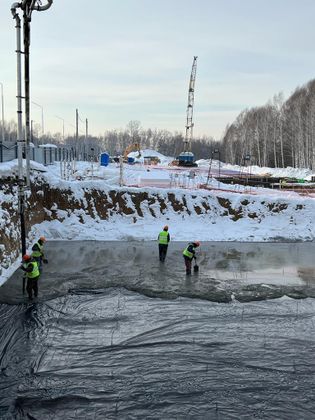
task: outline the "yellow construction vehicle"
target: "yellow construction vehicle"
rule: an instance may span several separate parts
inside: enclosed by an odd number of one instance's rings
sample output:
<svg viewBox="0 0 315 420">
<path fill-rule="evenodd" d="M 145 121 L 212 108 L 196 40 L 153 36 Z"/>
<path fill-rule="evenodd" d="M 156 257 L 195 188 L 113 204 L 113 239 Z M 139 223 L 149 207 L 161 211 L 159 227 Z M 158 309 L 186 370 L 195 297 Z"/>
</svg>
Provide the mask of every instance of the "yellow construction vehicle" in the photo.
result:
<svg viewBox="0 0 315 420">
<path fill-rule="evenodd" d="M 128 161 L 128 154 L 134 151 L 136 151 L 138 152 L 138 156 L 136 157 L 140 158 L 141 156 L 140 145 L 139 143 L 135 143 L 130 145 L 125 149 L 123 156 L 124 163 L 125 162 L 132 163 L 134 163 L 130 160 L 130 162 Z"/>
</svg>

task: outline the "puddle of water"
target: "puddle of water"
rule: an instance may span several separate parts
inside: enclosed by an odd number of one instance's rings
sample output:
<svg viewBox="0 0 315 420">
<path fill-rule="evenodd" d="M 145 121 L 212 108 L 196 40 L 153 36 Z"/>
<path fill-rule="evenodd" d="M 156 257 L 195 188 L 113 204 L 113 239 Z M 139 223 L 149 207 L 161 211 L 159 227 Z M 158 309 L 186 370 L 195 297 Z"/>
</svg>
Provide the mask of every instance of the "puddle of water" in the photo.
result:
<svg viewBox="0 0 315 420">
<path fill-rule="evenodd" d="M 315 269 L 314 262 L 315 243 L 250 243 L 203 243 L 198 254 L 199 273 L 186 278 L 182 252 L 187 243 L 171 242 L 165 264 L 159 263 L 157 244 L 153 242 L 52 241 L 47 243 L 46 254 L 50 263 L 45 266 L 40 282 L 40 300 L 45 300 L 64 295 L 70 290 L 89 288 L 100 289 L 112 287 L 124 287 L 129 290 L 153 297 L 175 298 L 179 296 L 198 298 L 221 302 L 229 302 L 234 298 L 243 301 L 273 298 L 285 295 L 293 297 L 315 297 Z M 17 271 L 7 283 L 0 288 L 0 302 L 11 303 L 26 301 L 22 293 L 22 271 Z"/>
</svg>

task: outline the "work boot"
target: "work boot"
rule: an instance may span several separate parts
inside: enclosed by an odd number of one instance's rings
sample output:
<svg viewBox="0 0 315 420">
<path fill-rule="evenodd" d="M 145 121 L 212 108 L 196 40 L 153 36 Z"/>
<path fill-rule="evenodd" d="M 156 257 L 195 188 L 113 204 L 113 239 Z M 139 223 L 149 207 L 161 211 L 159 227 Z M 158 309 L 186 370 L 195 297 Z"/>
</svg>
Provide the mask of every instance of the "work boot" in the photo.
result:
<svg viewBox="0 0 315 420">
<path fill-rule="evenodd" d="M 186 269 L 186 275 L 191 275 L 191 270 Z"/>
</svg>

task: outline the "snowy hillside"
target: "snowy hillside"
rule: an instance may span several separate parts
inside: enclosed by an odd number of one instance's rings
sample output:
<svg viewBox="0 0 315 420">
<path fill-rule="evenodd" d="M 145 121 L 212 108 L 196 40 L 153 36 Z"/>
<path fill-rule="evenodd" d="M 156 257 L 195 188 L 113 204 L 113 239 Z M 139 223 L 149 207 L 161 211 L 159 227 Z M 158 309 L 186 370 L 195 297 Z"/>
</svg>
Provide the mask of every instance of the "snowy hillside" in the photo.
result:
<svg viewBox="0 0 315 420">
<path fill-rule="evenodd" d="M 168 224 L 172 241 L 313 241 L 315 236 L 314 220 L 315 208 L 315 201 L 312 194 L 300 195 L 294 192 L 225 184 L 213 178 L 208 179 L 208 190 L 200 187 L 207 181 L 209 161 L 199 162 L 199 168 L 187 169 L 169 166 L 167 162 L 171 159 L 155 153 L 164 162 L 153 166 L 140 164 L 123 166 L 123 186 L 120 186 L 121 181 L 119 164 L 110 164 L 106 167 L 101 167 L 98 163 L 78 162 L 66 168 L 58 163 L 45 167 L 32 161 L 32 190 L 27 193 L 27 222 L 28 236 L 30 243 L 41 234 L 45 235 L 48 240 L 61 239 L 70 240 L 74 239 L 119 240 L 156 240 L 158 234 L 163 225 Z M 8 177 L 17 175 L 17 160 L 8 163 L 0 164 L 0 177 L 2 184 L 0 191 L 0 262 L 4 276 L 13 261 L 19 261 L 19 223 L 16 180 L 8 181 Z M 312 176 L 309 170 L 272 170 L 268 168 L 251 168 L 251 171 L 287 174 L 299 178 Z M 239 171 L 240 167 L 234 167 L 220 163 L 220 169 L 228 171 Z M 153 151 L 145 151 L 144 156 L 153 156 Z M 219 161 L 212 161 L 213 167 L 219 166 Z"/>
</svg>

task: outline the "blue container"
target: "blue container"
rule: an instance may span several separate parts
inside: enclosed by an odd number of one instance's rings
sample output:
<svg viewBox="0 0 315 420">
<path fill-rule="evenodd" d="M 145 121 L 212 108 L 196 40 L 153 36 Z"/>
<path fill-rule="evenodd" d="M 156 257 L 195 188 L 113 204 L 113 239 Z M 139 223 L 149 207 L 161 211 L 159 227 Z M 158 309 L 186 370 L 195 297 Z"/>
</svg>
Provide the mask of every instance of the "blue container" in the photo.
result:
<svg viewBox="0 0 315 420">
<path fill-rule="evenodd" d="M 190 152 L 183 152 L 178 156 L 179 163 L 193 163 L 194 161 L 194 154 Z"/>
<path fill-rule="evenodd" d="M 107 153 L 101 153 L 100 158 L 100 165 L 103 166 L 108 166 L 110 158 L 109 154 Z"/>
<path fill-rule="evenodd" d="M 134 164 L 135 162 L 135 158 L 133 157 L 128 157 L 128 161 L 127 159 L 128 164 Z"/>
</svg>

